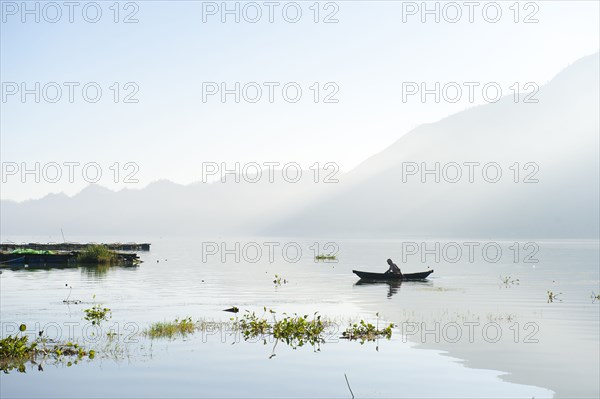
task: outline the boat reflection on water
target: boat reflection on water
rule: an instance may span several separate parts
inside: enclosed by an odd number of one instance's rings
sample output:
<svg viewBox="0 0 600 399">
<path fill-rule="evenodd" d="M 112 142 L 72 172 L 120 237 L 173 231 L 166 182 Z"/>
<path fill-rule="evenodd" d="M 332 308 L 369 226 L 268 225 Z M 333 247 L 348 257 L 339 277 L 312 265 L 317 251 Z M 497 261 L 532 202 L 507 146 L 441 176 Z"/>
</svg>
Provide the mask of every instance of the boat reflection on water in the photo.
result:
<svg viewBox="0 0 600 399">
<path fill-rule="evenodd" d="M 353 285 L 358 286 L 388 285 L 388 289 L 387 298 L 390 298 L 398 292 L 402 284 L 411 285 L 415 285 L 433 287 L 433 282 L 425 280 L 410 280 L 404 281 L 400 280 L 380 281 L 364 279 L 360 279 Z"/>
</svg>

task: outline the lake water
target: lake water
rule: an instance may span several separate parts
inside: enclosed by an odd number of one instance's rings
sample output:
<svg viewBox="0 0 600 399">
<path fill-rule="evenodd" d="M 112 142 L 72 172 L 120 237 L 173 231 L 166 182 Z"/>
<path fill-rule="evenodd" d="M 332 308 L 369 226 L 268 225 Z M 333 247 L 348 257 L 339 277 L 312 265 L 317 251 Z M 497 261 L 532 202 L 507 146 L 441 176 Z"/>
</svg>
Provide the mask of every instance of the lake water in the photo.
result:
<svg viewBox="0 0 600 399">
<path fill-rule="evenodd" d="M 144 262 L 138 267 L 27 269 L 3 269 L 0 278 L 0 307 L 3 338 L 24 322 L 32 338 L 40 328 L 49 336 L 75 340 L 89 348 L 97 348 L 97 358 L 69 366 L 65 363 L 26 366 L 26 373 L 13 372 L 0 376 L 0 397 L 351 397 L 345 374 L 355 397 L 600 397 L 600 303 L 591 296 L 600 292 L 599 242 L 519 241 L 454 240 L 424 243 L 420 240 L 356 240 L 272 238 L 246 238 L 235 240 L 190 238 L 126 237 L 122 241 L 152 242 L 151 251 L 139 253 Z M 280 342 L 246 342 L 228 327 L 232 314 L 222 310 L 234 306 L 262 314 L 264 306 L 280 313 L 319 314 L 335 323 L 327 328 L 326 342 L 316 349 L 308 345 L 293 349 Z M 389 256 L 407 273 L 435 269 L 427 282 L 405 282 L 401 284 L 359 284 L 352 270 L 384 271 Z M 210 329 L 184 338 L 150 340 L 141 334 L 151 323 L 186 317 L 210 322 Z M 392 338 L 363 343 L 338 339 L 349 323 L 363 319 L 378 324 L 395 323 Z M 112 318 L 98 330 L 83 319 L 84 311 L 95 302 L 112 309 Z M 337 252 L 338 262 L 314 262 L 315 253 Z M 2 237 L 16 242 L 57 241 L 56 237 Z M 78 237 L 72 241 L 118 242 L 118 237 Z M 273 284 L 275 274 L 288 281 L 284 285 Z M 559 295 L 555 301 L 548 304 L 548 290 Z M 109 329 L 120 334 L 111 340 L 105 337 Z M 63 304 L 65 298 L 84 301 L 79 304 Z"/>
</svg>

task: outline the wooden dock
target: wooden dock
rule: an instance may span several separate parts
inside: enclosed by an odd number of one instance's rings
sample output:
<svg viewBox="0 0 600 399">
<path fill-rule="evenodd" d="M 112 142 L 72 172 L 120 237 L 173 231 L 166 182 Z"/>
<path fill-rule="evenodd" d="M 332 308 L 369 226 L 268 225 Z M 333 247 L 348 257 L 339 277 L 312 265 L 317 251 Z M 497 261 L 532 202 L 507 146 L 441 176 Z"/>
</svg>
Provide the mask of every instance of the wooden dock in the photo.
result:
<svg viewBox="0 0 600 399">
<path fill-rule="evenodd" d="M 79 243 L 49 243 L 45 244 L 37 243 L 20 244 L 10 243 L 2 243 L 0 246 L 0 251 L 12 251 L 18 249 L 46 250 L 55 251 L 77 251 L 85 249 L 88 245 L 94 245 L 94 243 L 89 243 L 85 244 Z M 149 251 L 151 243 L 102 243 L 103 246 L 115 251 Z"/>
<path fill-rule="evenodd" d="M 79 265 L 77 260 L 78 251 L 59 251 L 51 254 L 36 254 L 0 252 L 0 268 L 21 268 L 26 266 L 35 268 L 40 267 L 65 266 L 75 266 Z M 133 266 L 137 265 L 141 262 L 138 255 L 134 253 L 126 253 L 118 252 L 117 255 L 118 260 L 117 265 L 126 266 Z"/>
</svg>

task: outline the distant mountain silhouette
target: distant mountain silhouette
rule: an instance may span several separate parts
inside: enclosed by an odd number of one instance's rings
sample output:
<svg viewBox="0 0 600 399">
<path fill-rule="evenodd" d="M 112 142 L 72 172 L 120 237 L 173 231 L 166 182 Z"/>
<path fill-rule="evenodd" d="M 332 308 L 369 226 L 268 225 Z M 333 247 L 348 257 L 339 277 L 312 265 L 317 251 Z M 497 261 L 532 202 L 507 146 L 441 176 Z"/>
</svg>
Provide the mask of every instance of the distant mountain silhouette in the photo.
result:
<svg viewBox="0 0 600 399">
<path fill-rule="evenodd" d="M 327 189 L 329 185 L 317 185 L 312 182 L 309 172 L 297 183 L 289 183 L 281 179 L 275 179 L 275 183 L 270 183 L 266 177 L 257 183 L 235 182 L 221 183 L 180 185 L 166 180 L 155 182 L 142 189 L 125 189 L 115 192 L 96 185 L 91 185 L 72 197 L 61 194 L 50 194 L 41 199 L 19 202 L 1 201 L 1 234 L 32 235 L 56 233 L 62 227 L 72 235 L 135 234 L 218 234 L 255 234 L 259 228 L 274 222 L 274 218 L 282 218 L 287 212 Z"/>
<path fill-rule="evenodd" d="M 597 53 L 581 59 L 564 70 L 540 89 L 536 96 L 538 103 L 515 103 L 512 96 L 506 96 L 496 103 L 476 107 L 453 115 L 438 122 L 418 127 L 382 152 L 367 160 L 346 176 L 335 192 L 266 230 L 271 233 L 306 234 L 322 231 L 337 235 L 370 236 L 377 235 L 447 237 L 599 237 L 599 135 L 599 57 Z M 476 174 L 475 184 L 468 183 L 466 176 L 456 184 L 442 181 L 437 185 L 429 174 L 425 176 L 427 183 L 421 183 L 420 175 L 402 177 L 402 165 L 408 162 L 424 163 L 431 169 L 437 161 L 441 166 L 453 162 L 461 163 L 475 161 L 485 164 L 494 161 L 502 167 L 503 176 L 498 183 L 488 183 Z M 523 169 L 524 163 L 533 162 L 539 166 L 538 183 L 513 183 L 514 172 L 508 168 L 516 162 L 521 164 L 520 182 L 533 171 L 534 166 Z M 449 168 L 449 181 L 455 177 Z M 466 166 L 461 168 L 464 174 L 468 171 Z"/>
<path fill-rule="evenodd" d="M 599 153 L 600 149 L 599 96 L 599 57 L 597 53 L 582 59 L 565 69 L 536 94 L 537 104 L 514 103 L 512 94 L 495 103 L 475 107 L 430 124 L 420 126 L 380 153 L 368 159 L 348 174 L 342 176 L 337 184 L 315 184 L 309 177 L 296 184 L 279 181 L 275 183 L 223 183 L 181 185 L 166 181 L 156 182 L 142 189 L 127 189 L 116 192 L 93 185 L 72 197 L 54 193 L 41 199 L 21 202 L 1 201 L 0 229 L 3 234 L 37 235 L 57 232 L 62 227 L 71 234 L 195 234 L 228 235 L 264 234 L 275 235 L 327 235 L 369 237 L 373 236 L 599 238 Z M 440 182 L 421 183 L 419 176 L 408 176 L 403 183 L 402 166 L 409 162 L 445 165 L 453 161 L 461 165 L 463 174 L 468 171 L 463 162 L 498 163 L 504 173 L 498 183 L 488 183 L 481 178 L 481 166 L 476 171 L 474 183 L 468 183 L 466 174 L 458 183 Z M 540 166 L 534 177 L 540 180 L 537 184 L 521 182 L 534 169 L 522 169 L 528 161 Z M 516 162 L 520 163 L 519 183 L 513 183 L 514 171 L 508 168 Z"/>
</svg>

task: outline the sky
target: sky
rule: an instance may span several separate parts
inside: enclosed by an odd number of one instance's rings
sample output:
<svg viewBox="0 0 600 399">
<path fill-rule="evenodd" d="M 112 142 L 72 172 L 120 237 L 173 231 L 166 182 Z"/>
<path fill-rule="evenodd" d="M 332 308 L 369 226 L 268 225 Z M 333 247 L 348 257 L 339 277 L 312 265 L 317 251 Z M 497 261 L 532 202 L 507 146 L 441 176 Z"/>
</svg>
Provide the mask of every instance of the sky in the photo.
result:
<svg viewBox="0 0 600 399">
<path fill-rule="evenodd" d="M 202 180 L 202 165 L 212 161 L 233 168 L 234 163 L 295 162 L 305 169 L 332 161 L 346 172 L 387 147 L 414 128 L 487 101 L 481 88 L 487 84 L 501 88 L 503 96 L 541 86 L 575 60 L 599 50 L 599 2 L 591 1 L 479 2 L 472 11 L 472 23 L 465 2 L 428 2 L 426 7 L 439 13 L 423 14 L 422 2 L 367 1 L 305 2 L 275 2 L 270 23 L 268 2 L 139 1 L 135 2 L 76 2 L 70 23 L 69 8 L 62 3 L 0 1 L 0 76 L 2 83 L 0 126 L 0 155 L 3 169 L 0 198 L 20 201 L 60 192 L 73 195 L 93 181 L 113 189 L 142 187 L 161 178 L 184 184 Z M 436 82 L 450 90 L 437 101 L 434 96 L 407 95 L 408 88 L 434 88 Z M 470 101 L 465 81 L 477 84 Z M 221 98 L 222 85 L 234 93 Z M 239 23 L 235 13 L 222 13 L 224 7 L 238 11 Z M 463 88 L 461 98 L 456 100 L 456 86 Z M 240 102 L 234 101 L 238 81 Z M 21 97 L 23 87 L 33 92 Z"/>
</svg>

